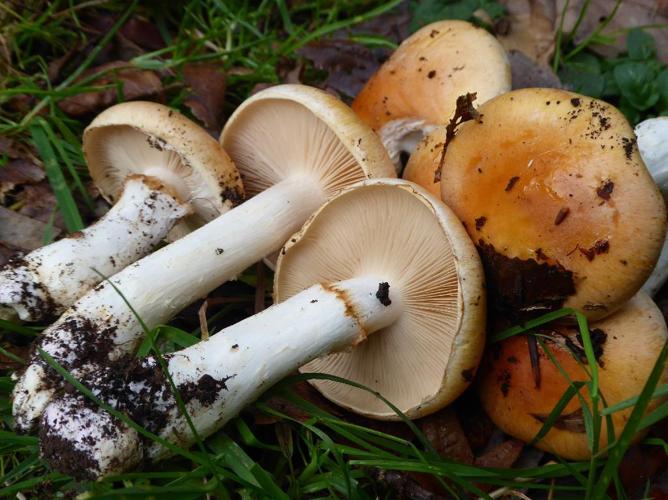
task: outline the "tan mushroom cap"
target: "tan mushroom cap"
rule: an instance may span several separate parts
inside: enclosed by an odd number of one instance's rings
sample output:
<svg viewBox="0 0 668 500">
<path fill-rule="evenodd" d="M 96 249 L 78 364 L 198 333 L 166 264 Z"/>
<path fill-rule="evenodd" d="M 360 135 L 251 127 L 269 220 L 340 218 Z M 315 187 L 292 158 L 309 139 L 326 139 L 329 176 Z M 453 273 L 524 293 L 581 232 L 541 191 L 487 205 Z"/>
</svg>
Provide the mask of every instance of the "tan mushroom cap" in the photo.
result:
<svg viewBox="0 0 668 500">
<path fill-rule="evenodd" d="M 481 106 L 482 122 L 470 121 L 462 124 L 446 153 L 441 182 L 442 198 L 457 214 L 478 246 L 486 267 L 488 284 L 499 306 L 514 311 L 569 306 L 582 310 L 591 319 L 601 318 L 617 309 L 637 292 L 648 277 L 658 258 L 666 231 L 666 210 L 662 196 L 640 158 L 632 128 L 618 110 L 605 102 L 558 89 L 521 89 L 500 96 Z"/>
<path fill-rule="evenodd" d="M 156 178 L 182 201 L 189 202 L 194 210 L 194 214 L 188 217 L 178 230 L 180 234 L 211 220 L 243 200 L 243 188 L 239 174 L 231 160 L 215 139 L 199 126 L 175 110 L 154 102 L 133 101 L 115 105 L 100 113 L 86 129 L 83 136 L 83 150 L 91 176 L 104 197 L 110 202 L 114 202 L 121 194 L 125 181 L 132 173 Z"/>
<path fill-rule="evenodd" d="M 379 392 L 410 417 L 415 418 L 435 411 L 455 399 L 470 383 L 478 366 L 485 338 L 485 299 L 482 268 L 475 249 L 458 219 L 446 206 L 417 185 L 404 180 L 371 180 L 345 191 L 322 207 L 286 245 L 279 260 L 274 289 L 276 302 L 281 302 L 316 283 L 329 283 L 366 275 L 374 275 L 390 282 L 390 294 L 400 294 L 403 310 L 402 316 L 392 326 L 372 334 L 349 352 L 336 353 L 314 361 L 302 367 L 302 371 L 327 373 L 358 382 Z M 365 391 L 329 381 L 312 381 L 314 385 L 330 400 L 355 412 L 377 419 L 396 419 L 396 415 L 381 401 Z"/>
<path fill-rule="evenodd" d="M 441 164 L 442 152 L 446 135 L 446 128 L 443 126 L 437 128 L 422 139 L 410 157 L 402 174 L 402 178 L 418 184 L 439 198 L 441 197 L 441 192 L 440 181 L 434 183 L 435 173 Z"/>
<path fill-rule="evenodd" d="M 385 134 L 402 135 L 408 131 L 400 122 L 414 130 L 445 123 L 454 115 L 457 96 L 476 91 L 479 104 L 511 89 L 510 66 L 504 49 L 494 37 L 485 30 L 465 21 L 448 20 L 433 23 L 422 28 L 405 40 L 369 81 L 355 99 L 352 106 L 355 111 L 367 124 L 380 133 L 386 143 Z"/>
<path fill-rule="evenodd" d="M 355 114 L 350 108 L 337 98 L 321 90 L 303 85 L 286 84 L 268 88 L 247 99 L 234 113 L 227 122 L 221 135 L 220 142 L 234 161 L 242 176 L 248 196 L 252 196 L 278 182 L 292 176 L 305 175 L 312 176 L 320 181 L 325 192 L 330 196 L 347 186 L 370 177 L 395 177 L 395 173 L 386 151 L 378 138 Z"/>
<path fill-rule="evenodd" d="M 533 439 L 568 387 L 568 383 L 557 367 L 539 346 L 540 387 L 536 389 L 525 336 L 516 336 L 492 346 L 482 362 L 478 382 L 478 391 L 484 408 L 495 424 L 508 434 L 528 443 Z M 665 321 L 659 309 L 646 294 L 640 292 L 615 314 L 589 327 L 592 334 L 598 330 L 608 336 L 602 344 L 599 371 L 600 392 L 609 407 L 640 394 L 668 337 Z M 580 400 L 576 397 L 569 402 L 557 422 L 543 439 L 536 443 L 538 447 L 566 459 L 583 460 L 591 456 L 585 431 Z M 588 381 L 588 376 L 560 335 L 566 335 L 576 347 L 582 347 L 574 335 L 580 330 L 561 326 L 550 328 L 551 336 L 559 340 L 547 342 L 550 350 L 572 381 Z M 611 414 L 617 436 L 627 422 L 633 407 Z M 601 450 L 607 445 L 607 426 L 604 421 L 600 442 Z M 658 398 L 651 401 L 647 413 L 660 404 L 663 400 Z M 580 392 L 591 408 L 588 390 L 584 387 Z M 663 373 L 660 384 L 668 382 L 668 367 Z M 636 442 L 644 433 L 635 436 Z"/>
</svg>

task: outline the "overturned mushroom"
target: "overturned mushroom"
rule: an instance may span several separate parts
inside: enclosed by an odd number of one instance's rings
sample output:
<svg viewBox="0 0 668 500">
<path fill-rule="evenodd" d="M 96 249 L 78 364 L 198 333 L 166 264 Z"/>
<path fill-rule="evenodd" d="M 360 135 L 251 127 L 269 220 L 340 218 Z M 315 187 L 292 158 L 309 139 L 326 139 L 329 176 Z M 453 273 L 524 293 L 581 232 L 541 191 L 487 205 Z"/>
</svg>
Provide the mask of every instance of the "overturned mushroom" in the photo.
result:
<svg viewBox="0 0 668 500">
<path fill-rule="evenodd" d="M 530 442 L 538 432 L 569 386 L 568 381 L 544 351 L 539 350 L 540 383 L 536 383 L 532 365 L 527 356 L 527 336 L 516 336 L 491 346 L 481 365 L 478 388 L 482 404 L 491 419 L 505 432 L 526 442 Z M 600 392 L 608 407 L 639 395 L 648 379 L 662 347 L 668 339 L 668 332 L 661 312 L 647 295 L 640 292 L 613 315 L 590 326 L 590 334 L 598 364 Z M 583 460 L 591 457 L 580 400 L 576 395 L 564 409 L 548 433 L 535 446 L 566 459 Z M 583 345 L 577 328 L 560 325 L 549 325 L 538 332 L 549 336 L 545 344 L 572 382 L 587 381 L 588 376 L 582 364 L 586 365 Z M 632 407 L 611 414 L 615 435 L 619 435 L 632 411 Z M 599 445 L 603 450 L 608 442 L 608 425 L 603 422 Z M 583 388 L 579 392 L 591 408 L 591 403 L 587 389 Z M 654 399 L 647 408 L 648 412 L 660 404 L 662 399 Z M 664 372 L 659 384 L 668 382 L 668 367 Z M 642 431 L 633 439 L 637 440 L 643 435 Z"/>
<path fill-rule="evenodd" d="M 658 117 L 643 121 L 635 127 L 639 151 L 648 169 L 664 196 L 664 200 L 668 198 L 668 117 Z M 658 291 L 668 278 L 668 239 L 664 241 L 660 257 L 654 270 L 643 287 L 643 290 L 652 295 Z"/>
<path fill-rule="evenodd" d="M 79 374 L 131 354 L 142 336 L 142 326 L 125 301 L 130 303 L 139 317 L 150 327 L 164 322 L 185 307 L 282 245 L 322 203 L 342 188 L 368 177 L 388 177 L 393 175 L 392 166 L 377 136 L 357 118 L 349 108 L 332 96 L 316 89 L 298 85 L 286 85 L 271 88 L 257 94 L 243 104 L 229 120 L 221 138 L 224 146 L 239 167 L 248 193 L 254 197 L 199 229 L 123 270 L 112 278 L 113 288 L 109 283 L 102 284 L 81 299 L 42 335 L 39 346 L 68 368 Z M 23 430 L 32 428 L 59 385 L 58 379 L 48 373 L 38 354 L 34 352 L 30 364 L 14 389 L 14 414 L 17 427 Z"/>
<path fill-rule="evenodd" d="M 191 226 L 200 225 L 226 211 L 243 198 L 243 192 L 238 173 L 221 146 L 200 127 L 180 114 L 162 105 L 146 102 L 130 102 L 114 106 L 101 113 L 84 132 L 83 148 L 92 178 L 106 199 L 115 204 L 110 211 L 92 226 L 33 252 L 8 264 L 0 273 L 0 316 L 17 314 L 21 320 L 36 321 L 56 317 L 105 277 L 114 274 L 151 251 L 167 234 L 176 222 L 185 216 Z"/>
<path fill-rule="evenodd" d="M 558 89 L 523 89 L 507 93 L 480 106 L 481 120 L 464 122 L 447 148 L 443 166 L 442 199 L 460 216 L 481 254 L 494 307 L 523 318 L 563 306 L 579 308 L 591 319 L 601 318 L 620 307 L 639 290 L 655 265 L 666 234 L 666 214 L 664 201 L 638 153 L 632 128 L 620 112 L 605 102 Z"/>
<path fill-rule="evenodd" d="M 277 267 L 276 288 L 281 303 L 224 330 L 203 342 L 167 357 L 168 368 L 200 437 L 211 434 L 273 383 L 315 357 L 352 348 L 352 357 L 337 363 L 326 362 L 332 373 L 345 373 L 379 391 L 412 418 L 431 413 L 453 400 L 468 386 L 478 363 L 484 342 L 485 311 L 480 260 L 459 222 L 448 208 L 416 185 L 396 180 L 378 180 L 348 190 L 323 206 L 289 244 Z M 157 443 L 142 443 L 134 432 L 102 411 L 89 406 L 80 395 L 66 395 L 52 402 L 45 411 L 41 433 L 42 454 L 55 469 L 89 477 L 99 477 L 135 466 L 141 456 L 156 461 L 170 452 Z M 105 369 L 87 378 L 96 393 L 165 439 L 183 446 L 193 442 L 192 434 L 153 358 L 137 360 L 124 376 Z M 379 418 L 396 417 L 383 403 L 361 391 L 336 391 L 320 386 L 327 396 L 359 412 Z"/>
<path fill-rule="evenodd" d="M 411 153 L 422 136 L 449 120 L 455 111 L 457 97 L 469 92 L 476 93 L 479 104 L 510 90 L 511 84 L 510 66 L 505 51 L 495 38 L 485 30 L 465 21 L 449 20 L 433 23 L 422 28 L 403 42 L 391 57 L 369 81 L 358 95 L 352 105 L 357 114 L 379 134 L 398 170 L 401 166 L 400 156 L 402 152 Z"/>
</svg>

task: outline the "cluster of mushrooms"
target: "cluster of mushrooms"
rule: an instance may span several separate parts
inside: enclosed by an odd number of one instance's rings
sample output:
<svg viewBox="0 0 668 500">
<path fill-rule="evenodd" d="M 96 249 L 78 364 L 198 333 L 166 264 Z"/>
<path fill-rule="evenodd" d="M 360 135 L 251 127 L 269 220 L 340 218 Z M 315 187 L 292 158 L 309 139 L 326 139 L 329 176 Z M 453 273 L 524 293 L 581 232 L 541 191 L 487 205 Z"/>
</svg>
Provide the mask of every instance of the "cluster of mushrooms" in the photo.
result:
<svg viewBox="0 0 668 500">
<path fill-rule="evenodd" d="M 607 103 L 558 89 L 512 89 L 506 53 L 490 33 L 462 21 L 444 21 L 427 26 L 406 40 L 359 94 L 351 109 L 326 92 L 300 85 L 278 85 L 255 94 L 233 112 L 218 141 L 182 115 L 160 104 L 128 101 L 101 113 L 84 132 L 83 149 L 93 180 L 113 208 L 93 226 L 11 262 L 0 273 L 0 316 L 28 321 L 57 320 L 42 333 L 12 394 L 15 425 L 21 432 L 39 431 L 42 454 L 55 469 L 84 478 L 102 478 L 169 455 L 171 449 L 145 438 L 70 387 L 51 366 L 54 360 L 106 402 L 161 438 L 183 447 L 216 431 L 269 386 L 296 369 L 342 376 L 379 392 L 410 418 L 425 416 L 453 402 L 476 378 L 479 395 L 492 420 L 505 432 L 530 442 L 569 383 L 531 337 L 519 336 L 491 345 L 483 359 L 486 334 L 564 306 L 581 310 L 592 323 L 602 392 L 608 405 L 639 394 L 668 335 L 662 315 L 645 291 L 655 292 L 666 278 L 665 269 L 653 272 L 666 238 L 666 208 L 657 184 L 667 185 L 668 159 L 666 118 L 639 125 L 636 135 L 621 113 Z M 165 356 L 168 378 L 155 357 L 135 358 L 144 334 L 262 258 L 275 269 L 274 306 L 183 350 Z M 590 454 L 575 399 L 538 446 L 569 459 L 583 459 Z M 581 340 L 573 323 L 561 322 L 540 330 L 553 353 L 572 380 L 586 380 Z M 320 379 L 312 383 L 331 401 L 370 418 L 392 419 L 398 416 L 374 395 L 351 386 Z M 455 129 L 450 121 L 465 100 L 467 119 Z M 197 435 L 179 409 L 171 384 L 179 393 Z M 631 409 L 614 413 L 615 427 L 620 430 Z M 477 46 L 475 60 L 458 56 L 465 46 Z M 400 180 L 402 152 L 412 153 Z"/>
</svg>

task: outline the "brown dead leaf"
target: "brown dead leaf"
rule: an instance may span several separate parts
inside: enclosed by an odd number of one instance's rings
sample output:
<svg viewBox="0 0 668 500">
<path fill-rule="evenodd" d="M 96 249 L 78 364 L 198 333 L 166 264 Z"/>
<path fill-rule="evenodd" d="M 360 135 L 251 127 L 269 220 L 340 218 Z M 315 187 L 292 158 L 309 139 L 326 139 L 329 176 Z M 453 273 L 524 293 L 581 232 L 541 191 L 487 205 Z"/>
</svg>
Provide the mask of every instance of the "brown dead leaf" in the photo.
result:
<svg viewBox="0 0 668 500">
<path fill-rule="evenodd" d="M 23 189 L 16 195 L 16 199 L 21 208 L 17 211 L 21 214 L 47 224 L 55 212 L 54 226 L 63 228 L 62 219 L 57 210 L 57 201 L 53 192 L 48 182 L 44 180 L 37 183 L 24 185 Z"/>
<path fill-rule="evenodd" d="M 115 103 L 119 100 L 116 84 L 120 84 L 122 88 L 123 100 L 132 100 L 140 98 L 154 98 L 160 95 L 163 89 L 160 78 L 152 71 L 128 67 L 127 62 L 117 61 L 92 68 L 83 74 L 82 78 L 101 71 L 111 71 L 94 81 L 91 85 L 114 85 L 114 87 L 97 92 L 83 93 L 66 98 L 59 102 L 59 107 L 66 113 L 72 116 L 80 116 L 96 112 Z"/>
<path fill-rule="evenodd" d="M 183 72 L 185 83 L 190 89 L 190 94 L 184 101 L 195 117 L 202 121 L 207 128 L 215 132 L 220 131 L 222 124 L 222 116 L 225 99 L 226 83 L 226 77 L 221 65 L 213 63 L 197 63 L 184 65 Z"/>
<path fill-rule="evenodd" d="M 358 43 L 342 39 L 331 39 L 312 42 L 298 50 L 298 54 L 311 61 L 317 69 L 327 71 L 328 75 L 319 85 L 325 89 L 331 89 L 342 95 L 351 99 L 359 92 L 369 78 L 373 75 L 384 59 L 375 55 L 370 49 Z"/>
<path fill-rule="evenodd" d="M 4 202 L 5 194 L 20 185 L 37 183 L 45 178 L 44 170 L 31 161 L 26 159 L 17 159 L 9 161 L 6 165 L 0 167 L 0 203 Z"/>
<path fill-rule="evenodd" d="M 379 483 L 383 487 L 389 490 L 389 498 L 394 498 L 408 500 L 438 500 L 448 498 L 434 492 L 431 484 L 424 484 L 412 474 L 401 471 L 388 471 L 380 469 L 373 469 L 369 471 L 369 475 Z M 433 483 L 437 483 L 431 478 Z M 422 475 L 426 477 L 431 476 Z"/>
<path fill-rule="evenodd" d="M 515 439 L 509 439 L 497 445 L 486 451 L 475 459 L 475 465 L 479 467 L 500 468 L 510 468 L 516 462 L 525 446 L 523 442 Z"/>
<path fill-rule="evenodd" d="M 554 46 L 554 35 L 558 17 L 558 13 L 554 0 L 501 0 L 501 4 L 505 6 L 507 13 L 506 21 L 503 25 L 503 31 L 497 34 L 497 38 L 506 50 L 519 50 L 535 61 L 546 65 L 553 54 Z"/>
<path fill-rule="evenodd" d="M 546 88 L 561 88 L 563 87 L 559 78 L 548 65 L 539 63 L 532 59 L 522 52 L 517 50 L 509 50 L 508 57 L 510 62 L 512 78 L 512 88 L 515 89 L 539 87 Z"/>
<path fill-rule="evenodd" d="M 30 345 L 20 346 L 8 345 L 3 348 L 12 354 L 13 354 L 21 359 L 26 360 L 28 359 L 30 351 Z M 18 362 L 0 353 L 0 370 L 16 370 L 21 368 L 25 365 Z"/>
<path fill-rule="evenodd" d="M 611 45 L 604 45 L 590 46 L 593 50 L 607 57 L 613 57 L 626 50 L 624 29 L 653 24 L 668 24 L 668 0 L 624 0 L 620 5 L 616 15 L 602 33 L 614 36 L 616 42 Z M 591 0 L 585 16 L 574 38 L 575 42 L 579 43 L 592 33 L 597 27 L 602 19 L 611 14 L 615 2 L 608 0 Z M 668 63 L 668 29 L 646 29 L 655 37 L 658 56 L 662 62 Z M 570 0 L 564 21 L 564 31 L 569 34 L 576 22 L 583 4 L 583 0 Z M 566 0 L 555 0 L 560 13 L 566 5 Z"/>
<path fill-rule="evenodd" d="M 119 34 L 136 45 L 146 50 L 151 51 L 157 50 L 164 47 L 165 43 L 157 27 L 147 19 L 137 16 L 133 16 L 119 29 Z"/>
<path fill-rule="evenodd" d="M 467 438 L 455 413 L 451 408 L 446 408 L 434 414 L 424 418 L 419 421 L 419 426 L 427 439 L 441 457 L 448 458 L 461 463 L 473 464 L 474 456 Z"/>
</svg>

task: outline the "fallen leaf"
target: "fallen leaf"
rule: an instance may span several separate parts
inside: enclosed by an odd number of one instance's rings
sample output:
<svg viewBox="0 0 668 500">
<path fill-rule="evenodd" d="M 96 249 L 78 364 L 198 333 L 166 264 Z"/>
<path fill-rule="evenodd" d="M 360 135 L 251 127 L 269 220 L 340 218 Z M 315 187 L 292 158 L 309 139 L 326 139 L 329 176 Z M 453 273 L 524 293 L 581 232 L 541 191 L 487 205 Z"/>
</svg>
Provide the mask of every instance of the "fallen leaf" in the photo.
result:
<svg viewBox="0 0 668 500">
<path fill-rule="evenodd" d="M 44 180 L 37 183 L 25 185 L 16 195 L 16 199 L 20 206 L 18 212 L 23 215 L 42 222 L 47 223 L 54 217 L 54 227 L 64 228 L 62 218 L 58 212 L 57 201 L 48 181 Z"/>
<path fill-rule="evenodd" d="M 41 168 L 31 161 L 26 159 L 18 159 L 10 161 L 0 168 L 0 203 L 4 201 L 5 194 L 20 185 L 27 184 L 37 183 L 45 178 L 45 174 L 42 168 Z"/>
<path fill-rule="evenodd" d="M 160 95 L 163 89 L 160 78 L 152 71 L 128 67 L 128 63 L 118 61 L 95 67 L 83 74 L 82 78 L 101 71 L 110 71 L 93 81 L 91 85 L 101 86 L 106 85 L 114 86 L 97 92 L 89 92 L 75 95 L 61 100 L 58 104 L 63 111 L 72 116 L 80 116 L 96 112 L 112 105 L 120 100 L 116 90 L 119 84 L 122 88 L 122 98 L 126 101 L 141 98 L 156 97 Z"/>
<path fill-rule="evenodd" d="M 514 439 L 509 439 L 489 449 L 475 459 L 475 465 L 479 467 L 498 468 L 510 468 L 519 457 L 525 445 L 521 441 Z"/>
<path fill-rule="evenodd" d="M 388 471 L 381 469 L 373 469 L 369 471 L 369 475 L 379 483 L 383 487 L 389 490 L 389 494 L 388 498 L 394 498 L 408 500 L 438 500 L 447 498 L 447 497 L 434 493 L 429 486 L 426 488 L 416 480 L 412 474 L 401 471 Z"/>
<path fill-rule="evenodd" d="M 512 88 L 515 89 L 540 87 L 545 88 L 563 88 L 560 79 L 547 64 L 540 63 L 532 59 L 521 51 L 512 49 L 508 53 L 508 57 L 510 62 L 512 78 Z"/>
<path fill-rule="evenodd" d="M 20 346 L 8 345 L 3 348 L 7 351 L 21 359 L 26 360 L 28 359 L 31 347 L 30 345 Z M 19 369 L 25 365 L 0 353 L 0 370 L 15 370 Z"/>
<path fill-rule="evenodd" d="M 419 426 L 427 439 L 441 457 L 448 458 L 461 463 L 473 464 L 474 456 L 467 438 L 462 428 L 459 420 L 455 412 L 450 408 L 446 408 L 434 414 L 424 418 L 419 421 Z"/>
<path fill-rule="evenodd" d="M 119 29 L 119 34 L 143 49 L 151 51 L 157 50 L 164 47 L 165 43 L 159 30 L 153 23 L 146 19 L 138 16 L 133 16 Z"/>
<path fill-rule="evenodd" d="M 502 32 L 497 32 L 497 38 L 506 50 L 519 50 L 535 61 L 546 65 L 550 61 L 554 48 L 554 36 L 558 15 L 554 0 L 501 0 L 500 3 L 505 6 L 507 13 L 503 23 L 496 26 L 503 26 Z"/>
<path fill-rule="evenodd" d="M 591 49 L 607 57 L 613 57 L 626 50 L 626 40 L 625 29 L 647 25 L 668 24 L 668 2 L 664 0 L 624 0 L 620 5 L 616 15 L 601 34 L 612 37 L 612 43 L 603 45 L 592 45 Z M 580 43 L 596 30 L 602 19 L 611 14 L 615 2 L 608 0 L 590 0 L 589 6 L 574 38 L 576 44 Z M 658 58 L 664 63 L 668 62 L 668 30 L 659 28 L 651 28 L 646 30 L 655 37 Z M 584 4 L 584 0 L 569 0 L 564 20 L 564 31 L 569 34 L 575 25 Z M 567 0 L 555 0 L 559 13 L 567 4 Z"/>
<path fill-rule="evenodd" d="M 351 99 L 360 91 L 369 78 L 373 75 L 384 59 L 375 55 L 370 49 L 358 43 L 342 39 L 330 39 L 312 42 L 298 50 L 298 54 L 312 61 L 315 68 L 326 71 L 328 75 L 319 85 L 326 89 L 331 89 Z"/>
<path fill-rule="evenodd" d="M 221 65 L 213 63 L 186 64 L 183 69 L 184 80 L 190 91 L 184 103 L 191 111 L 195 117 L 202 121 L 207 128 L 215 132 L 219 132 L 222 125 L 222 115 L 225 101 L 226 77 Z"/>
<path fill-rule="evenodd" d="M 33 250 L 44 245 L 44 237 L 48 226 L 44 223 L 0 206 L 0 242 L 22 250 Z"/>
</svg>

